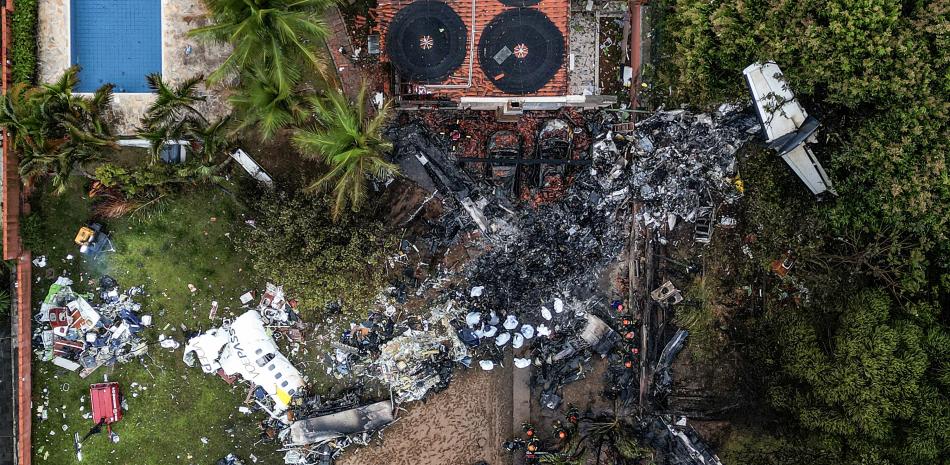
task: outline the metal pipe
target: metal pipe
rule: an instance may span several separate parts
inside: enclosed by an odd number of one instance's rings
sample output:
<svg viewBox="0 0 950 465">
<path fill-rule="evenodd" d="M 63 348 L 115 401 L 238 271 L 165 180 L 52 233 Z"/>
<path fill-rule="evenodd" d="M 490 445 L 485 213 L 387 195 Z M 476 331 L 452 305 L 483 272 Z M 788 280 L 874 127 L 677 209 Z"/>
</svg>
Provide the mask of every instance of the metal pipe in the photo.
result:
<svg viewBox="0 0 950 465">
<path fill-rule="evenodd" d="M 472 0 L 471 5 L 471 24 L 469 54 L 469 62 L 467 84 L 443 85 L 438 85 L 424 86 L 428 89 L 464 89 L 472 87 L 473 70 L 475 54 L 475 42 L 476 20 L 476 0 Z"/>
</svg>

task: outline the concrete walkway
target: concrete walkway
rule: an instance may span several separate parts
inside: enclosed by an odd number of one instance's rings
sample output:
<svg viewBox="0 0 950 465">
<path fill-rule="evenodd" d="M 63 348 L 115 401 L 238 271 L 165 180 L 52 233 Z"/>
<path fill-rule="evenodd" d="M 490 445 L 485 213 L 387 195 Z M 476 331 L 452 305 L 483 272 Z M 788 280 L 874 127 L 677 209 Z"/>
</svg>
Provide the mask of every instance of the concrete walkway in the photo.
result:
<svg viewBox="0 0 950 465">
<path fill-rule="evenodd" d="M 531 419 L 531 389 L 530 385 L 531 375 L 533 368 L 532 366 L 520 369 L 514 366 L 513 361 L 513 356 L 530 358 L 531 354 L 526 346 L 507 354 L 505 361 L 512 371 L 512 428 L 513 436 L 518 437 L 522 437 L 522 424 Z M 513 465 L 520 465 L 524 463 L 524 455 L 519 452 L 513 455 Z"/>
</svg>

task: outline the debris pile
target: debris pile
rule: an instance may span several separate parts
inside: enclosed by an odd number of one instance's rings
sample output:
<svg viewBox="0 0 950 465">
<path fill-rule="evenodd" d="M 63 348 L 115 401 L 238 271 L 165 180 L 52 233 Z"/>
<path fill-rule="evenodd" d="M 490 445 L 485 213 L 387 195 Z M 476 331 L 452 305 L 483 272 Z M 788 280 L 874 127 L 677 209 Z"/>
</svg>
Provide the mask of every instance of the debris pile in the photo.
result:
<svg viewBox="0 0 950 465">
<path fill-rule="evenodd" d="M 668 415 L 656 415 L 648 418 L 644 427 L 644 440 L 666 460 L 659 463 L 667 463 L 671 465 L 723 465 L 719 458 L 692 427 L 688 425 L 685 417 L 674 418 Z"/>
<path fill-rule="evenodd" d="M 238 376 L 253 386 L 251 394 L 254 403 L 266 411 L 274 418 L 287 410 L 294 396 L 302 392 L 305 381 L 299 372 L 279 350 L 273 338 L 274 329 L 291 328 L 300 319 L 291 303 L 284 300 L 282 288 L 269 284 L 256 309 L 249 310 L 232 321 L 226 319 L 221 327 L 212 329 L 190 339 L 185 347 L 183 361 L 191 367 L 196 361 L 205 373 L 216 373 L 229 383 L 234 383 Z"/>
<path fill-rule="evenodd" d="M 59 277 L 50 288 L 35 319 L 44 325 L 35 334 L 35 345 L 40 348 L 40 358 L 71 371 L 81 370 L 79 375 L 84 378 L 101 366 L 111 366 L 117 363 L 125 363 L 147 354 L 148 346 L 140 333 L 151 324 L 151 315 L 139 316 L 141 305 L 133 300 L 133 296 L 143 293 L 142 289 L 136 286 L 121 293 L 117 282 L 109 276 L 104 276 L 100 279 L 97 300 L 93 294 L 77 294 L 70 286 L 74 283 L 67 277 Z"/>
<path fill-rule="evenodd" d="M 369 369 L 369 373 L 387 385 L 392 389 L 396 402 L 400 403 L 422 399 L 429 390 L 436 392 L 445 388 L 450 380 L 454 362 L 461 362 L 469 360 L 465 346 L 457 336 L 446 317 L 433 314 L 432 318 L 439 321 L 426 325 L 426 330 L 407 329 L 404 333 L 381 345 L 379 354 Z"/>
<path fill-rule="evenodd" d="M 287 413 L 287 423 L 274 419 L 265 422 L 264 436 L 279 440 L 283 445 L 284 463 L 291 465 L 303 465 L 330 464 L 341 454 L 344 449 L 352 445 L 368 445 L 375 434 L 394 421 L 394 404 L 388 400 L 364 404 L 362 388 L 357 387 L 343 392 L 333 398 L 325 398 L 319 395 L 311 395 L 304 393 L 294 397 Z"/>
<path fill-rule="evenodd" d="M 329 404 L 323 407 L 320 413 L 293 422 L 284 434 L 286 452 L 284 459 L 286 464 L 303 465 L 330 463 L 347 447 L 354 444 L 367 445 L 372 437 L 372 432 L 378 431 L 394 421 L 394 405 L 387 400 L 359 406 L 354 403 L 348 404 Z"/>
<path fill-rule="evenodd" d="M 595 135 L 588 167 L 577 171 L 557 202 L 513 209 L 512 200 L 456 163 L 455 150 L 419 123 L 397 128 L 396 153 L 408 176 L 424 187 L 442 196 L 456 216 L 447 215 L 443 222 L 461 225 L 440 230 L 460 232 L 477 227 L 482 233 L 486 251 L 469 262 L 454 278 L 456 286 L 439 290 L 444 299 L 455 301 L 453 323 L 460 339 L 483 369 L 492 369 L 509 343 L 517 351 L 523 344 L 528 352 L 517 357 L 516 367 L 536 367 L 535 382 L 542 390 L 542 404 L 555 409 L 560 402 L 557 392 L 561 385 L 582 377 L 592 355 L 610 356 L 611 368 L 606 376 L 617 382 L 613 394 L 627 398 L 634 393 L 637 337 L 632 314 L 619 311 L 620 302 L 610 312 L 598 303 L 612 300 L 603 283 L 608 267 L 622 258 L 632 220 L 661 231 L 672 230 L 678 222 L 697 223 L 706 220 L 705 236 L 708 240 L 718 203 L 735 201 L 741 194 L 736 171 L 736 152 L 758 130 L 755 118 L 724 107 L 713 116 L 679 111 L 658 113 L 642 121 L 633 132 L 613 134 L 610 117 L 603 114 L 585 120 L 588 132 Z M 640 202 L 642 213 L 634 218 L 628 212 L 632 202 Z M 674 287 L 660 298 L 681 298 Z M 419 364 L 407 364 L 405 373 L 413 373 Z M 537 337 L 529 339 L 519 327 Z M 594 335 L 604 336 L 603 345 Z"/>
<path fill-rule="evenodd" d="M 630 185 L 634 195 L 652 208 L 642 219 L 648 224 L 677 221 L 671 216 L 690 222 L 696 221 L 704 208 L 711 209 L 719 202 L 732 202 L 742 195 L 733 182 L 736 177 L 736 154 L 740 146 L 754 134 L 758 128 L 753 118 L 733 114 L 720 116 L 715 120 L 707 115 L 695 115 L 681 110 L 660 113 L 638 124 L 635 142 L 627 145 L 632 157 Z"/>
</svg>

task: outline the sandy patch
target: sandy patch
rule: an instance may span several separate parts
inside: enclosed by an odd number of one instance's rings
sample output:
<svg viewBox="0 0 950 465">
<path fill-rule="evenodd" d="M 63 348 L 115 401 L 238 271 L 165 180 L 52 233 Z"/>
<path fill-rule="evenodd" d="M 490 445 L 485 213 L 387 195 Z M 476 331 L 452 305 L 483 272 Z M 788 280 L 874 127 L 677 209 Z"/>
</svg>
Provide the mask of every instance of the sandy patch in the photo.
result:
<svg viewBox="0 0 950 465">
<path fill-rule="evenodd" d="M 429 398 L 426 402 L 410 404 L 407 412 L 402 412 L 399 420 L 384 431 L 382 442 L 371 446 L 347 451 L 337 463 L 341 465 L 472 465 L 482 460 L 491 465 L 503 465 L 512 463 L 510 457 L 501 444 L 511 436 L 512 406 L 511 370 L 497 368 L 489 373 L 473 370 L 457 373 L 448 389 Z"/>
</svg>

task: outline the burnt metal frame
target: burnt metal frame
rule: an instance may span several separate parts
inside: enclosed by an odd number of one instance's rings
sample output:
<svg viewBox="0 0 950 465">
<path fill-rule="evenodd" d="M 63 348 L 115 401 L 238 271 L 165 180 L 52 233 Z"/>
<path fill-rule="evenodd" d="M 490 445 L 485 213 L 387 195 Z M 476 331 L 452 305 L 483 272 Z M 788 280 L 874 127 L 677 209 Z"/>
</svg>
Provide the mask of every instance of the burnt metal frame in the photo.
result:
<svg viewBox="0 0 950 465">
<path fill-rule="evenodd" d="M 494 164 L 492 160 L 504 160 L 504 165 L 538 165 L 542 164 L 555 165 L 568 165 L 589 166 L 593 162 L 589 159 L 539 159 L 535 158 L 527 159 L 528 158 L 499 159 L 487 157 L 482 158 L 478 157 L 459 157 L 455 159 L 459 163 L 487 163 Z"/>
</svg>

